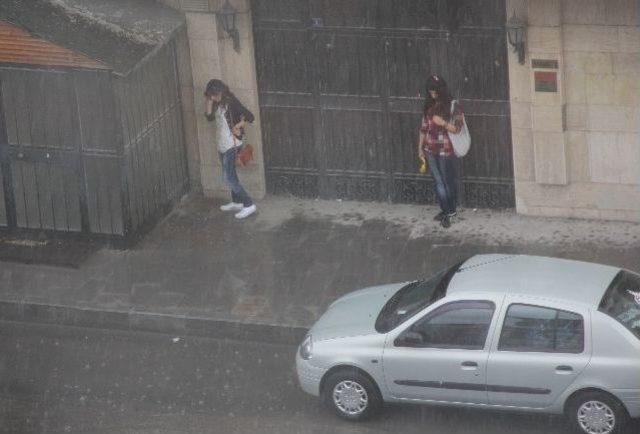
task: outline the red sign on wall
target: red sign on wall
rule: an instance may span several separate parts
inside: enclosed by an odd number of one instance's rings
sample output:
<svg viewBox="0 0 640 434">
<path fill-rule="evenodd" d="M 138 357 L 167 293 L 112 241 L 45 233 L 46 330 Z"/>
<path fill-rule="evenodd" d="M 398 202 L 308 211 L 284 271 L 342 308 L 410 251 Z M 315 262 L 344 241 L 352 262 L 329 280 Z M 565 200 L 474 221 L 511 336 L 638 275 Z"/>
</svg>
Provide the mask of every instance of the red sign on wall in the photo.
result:
<svg viewBox="0 0 640 434">
<path fill-rule="evenodd" d="M 557 72 L 553 71 L 534 71 L 535 89 L 536 92 L 557 92 Z"/>
</svg>

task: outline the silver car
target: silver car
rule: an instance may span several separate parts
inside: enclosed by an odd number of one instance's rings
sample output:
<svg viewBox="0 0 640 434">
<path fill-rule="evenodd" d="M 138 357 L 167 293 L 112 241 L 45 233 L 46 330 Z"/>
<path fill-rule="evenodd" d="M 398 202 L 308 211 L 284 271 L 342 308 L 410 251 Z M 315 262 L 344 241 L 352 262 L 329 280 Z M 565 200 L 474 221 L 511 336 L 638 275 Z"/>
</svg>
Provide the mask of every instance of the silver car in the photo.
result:
<svg viewBox="0 0 640 434">
<path fill-rule="evenodd" d="M 379 410 L 383 402 L 427 403 L 565 414 L 577 431 L 592 434 L 621 433 L 631 418 L 640 418 L 640 275 L 616 267 L 559 259 L 520 255 L 477 255 L 426 280 L 367 288 L 346 295 L 334 302 L 311 329 L 300 346 L 296 358 L 297 373 L 302 390 L 319 397 L 340 416 L 352 420 L 364 419 Z"/>
</svg>

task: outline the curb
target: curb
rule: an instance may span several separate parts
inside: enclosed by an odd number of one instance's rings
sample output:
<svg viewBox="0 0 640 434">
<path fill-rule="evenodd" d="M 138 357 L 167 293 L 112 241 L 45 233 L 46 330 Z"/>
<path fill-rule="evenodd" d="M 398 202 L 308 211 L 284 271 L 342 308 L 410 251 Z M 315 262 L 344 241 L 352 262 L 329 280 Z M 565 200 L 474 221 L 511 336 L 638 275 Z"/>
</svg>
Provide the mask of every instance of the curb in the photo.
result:
<svg viewBox="0 0 640 434">
<path fill-rule="evenodd" d="M 0 301 L 0 320 L 106 329 L 152 332 L 223 339 L 240 340 L 277 344 L 297 345 L 301 342 L 308 330 L 302 327 L 238 322 L 180 315 L 161 314 L 141 311 L 113 311 L 23 302 Z"/>
</svg>

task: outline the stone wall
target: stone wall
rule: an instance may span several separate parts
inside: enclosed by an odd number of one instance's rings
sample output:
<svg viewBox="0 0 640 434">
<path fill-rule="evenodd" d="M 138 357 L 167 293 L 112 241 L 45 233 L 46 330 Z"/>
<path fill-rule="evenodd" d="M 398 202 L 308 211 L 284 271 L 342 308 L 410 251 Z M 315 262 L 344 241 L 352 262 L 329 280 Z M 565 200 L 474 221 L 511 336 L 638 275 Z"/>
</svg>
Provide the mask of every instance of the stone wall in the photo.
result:
<svg viewBox="0 0 640 434">
<path fill-rule="evenodd" d="M 261 133 L 252 26 L 249 0 L 231 0 L 230 2 L 238 12 L 236 22 L 240 35 L 240 49 L 237 53 L 233 47 L 233 42 L 219 26 L 214 12 L 219 9 L 224 0 L 158 0 L 167 5 L 183 11 L 186 16 L 190 51 L 191 81 L 186 86 L 192 85 L 190 93 L 184 103 L 191 108 L 185 123 L 193 126 L 191 133 L 196 144 L 197 155 L 192 158 L 199 168 L 199 182 L 205 195 L 212 197 L 221 197 L 228 198 L 228 191 L 222 182 L 220 164 L 214 139 L 214 122 L 208 122 L 204 117 L 205 108 L 203 95 L 207 82 L 213 78 L 219 78 L 229 85 L 232 91 L 247 108 L 253 112 L 256 118 L 255 122 L 247 128 L 247 142 L 254 144 L 254 160 L 245 168 L 238 168 L 238 174 L 243 184 L 253 198 L 258 199 L 264 196 L 265 188 Z"/>
<path fill-rule="evenodd" d="M 636 0 L 509 0 L 507 17 L 514 12 L 528 23 L 527 57 L 524 65 L 520 65 L 515 54 L 510 52 L 510 83 L 517 210 L 522 214 L 640 221 L 640 2 Z M 557 92 L 542 92 L 536 90 L 535 71 L 557 73 Z M 549 69 L 534 67 L 533 59 L 557 61 L 557 67 Z"/>
<path fill-rule="evenodd" d="M 196 191 L 201 191 L 199 146 L 196 133 L 196 118 L 193 103 L 193 88 L 190 49 L 188 35 L 186 29 L 180 33 L 176 40 L 177 64 L 179 79 L 182 104 L 184 137 L 186 150 L 189 175 L 191 188 Z"/>
</svg>

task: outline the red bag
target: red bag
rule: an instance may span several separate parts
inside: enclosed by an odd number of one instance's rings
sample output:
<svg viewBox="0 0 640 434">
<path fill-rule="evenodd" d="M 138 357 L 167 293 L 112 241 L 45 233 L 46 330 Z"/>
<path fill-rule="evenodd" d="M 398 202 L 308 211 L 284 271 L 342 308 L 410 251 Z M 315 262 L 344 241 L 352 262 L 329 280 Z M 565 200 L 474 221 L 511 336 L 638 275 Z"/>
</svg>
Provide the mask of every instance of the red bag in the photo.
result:
<svg viewBox="0 0 640 434">
<path fill-rule="evenodd" d="M 253 158 L 253 146 L 250 144 L 245 144 L 240 148 L 236 154 L 236 158 L 235 162 L 237 166 L 245 167 Z"/>
</svg>

